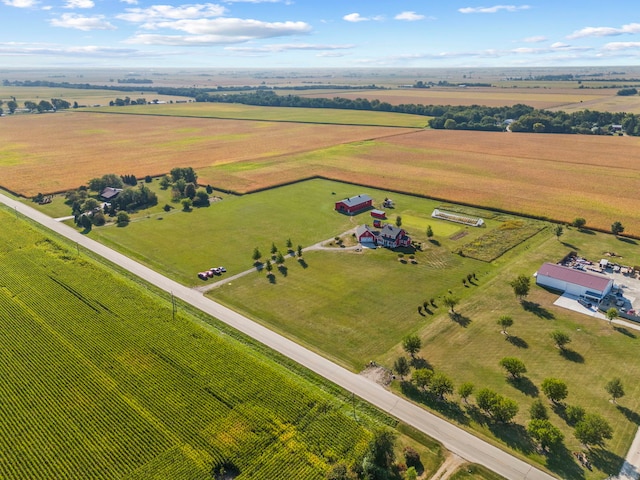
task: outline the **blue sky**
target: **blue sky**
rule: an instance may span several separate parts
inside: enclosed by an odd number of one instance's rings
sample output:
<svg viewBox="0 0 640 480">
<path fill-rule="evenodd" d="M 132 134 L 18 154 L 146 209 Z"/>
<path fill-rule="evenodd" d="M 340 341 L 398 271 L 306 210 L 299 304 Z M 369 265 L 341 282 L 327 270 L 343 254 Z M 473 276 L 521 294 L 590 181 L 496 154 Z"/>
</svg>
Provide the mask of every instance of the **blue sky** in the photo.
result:
<svg viewBox="0 0 640 480">
<path fill-rule="evenodd" d="M 212 3 L 189 3 L 177 1 L 113 0 L 0 0 L 0 65 L 7 67 L 98 67 L 299 68 L 384 67 L 407 68 L 577 66 L 640 65 L 640 11 L 636 0 L 609 2 L 586 0 L 536 0 L 524 3 L 494 3 L 477 0 L 460 1 L 392 0 L 347 1 L 333 0 L 229 0 Z"/>
</svg>

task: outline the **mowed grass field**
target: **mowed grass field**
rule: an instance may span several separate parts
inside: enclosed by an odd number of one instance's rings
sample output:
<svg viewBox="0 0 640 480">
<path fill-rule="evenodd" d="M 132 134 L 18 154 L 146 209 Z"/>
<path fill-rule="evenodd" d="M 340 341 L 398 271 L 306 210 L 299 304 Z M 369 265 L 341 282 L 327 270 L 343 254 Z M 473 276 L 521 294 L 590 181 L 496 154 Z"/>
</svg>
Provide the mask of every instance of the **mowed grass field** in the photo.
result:
<svg viewBox="0 0 640 480">
<path fill-rule="evenodd" d="M 3 352 L 0 361 L 0 403 L 9 410 L 0 419 L 0 477 L 16 479 L 51 478 L 211 479 L 222 467 L 240 474 L 233 478 L 323 479 L 331 461 L 350 461 L 362 454 L 370 437 L 369 428 L 377 424 L 358 406 L 358 422 L 351 416 L 353 406 L 328 393 L 262 353 L 221 332 L 179 307 L 173 318 L 170 300 L 160 298 L 36 231 L 8 211 L 0 209 L 0 286 L 0 311 Z M 422 452 L 430 469 L 435 463 Z"/>
<path fill-rule="evenodd" d="M 434 228 L 436 243 L 428 243 L 426 251 L 416 253 L 417 264 L 400 262 L 396 253 L 384 249 L 355 252 L 336 250 L 306 252 L 302 266 L 296 259 L 287 258 L 284 271 L 274 270 L 274 280 L 270 281 L 263 272 L 244 277 L 210 292 L 212 297 L 223 302 L 357 370 L 372 360 L 391 368 L 396 358 L 402 354 L 401 339 L 409 333 L 418 333 L 424 345 L 417 357 L 427 365 L 450 376 L 456 388 L 464 382 L 472 382 L 477 389 L 488 387 L 516 401 L 520 409 L 513 425 L 501 425 L 490 421 L 475 409 L 473 399 L 468 407 L 455 394 L 446 402 L 436 401 L 396 382 L 394 388 L 457 422 L 461 425 L 550 469 L 563 478 L 596 479 L 617 473 L 640 422 L 640 388 L 636 379 L 640 373 L 639 332 L 623 327 L 612 328 L 607 322 L 554 306 L 557 295 L 533 285 L 526 303 L 522 304 L 515 299 L 509 282 L 519 274 L 531 275 L 546 261 L 558 261 L 572 249 L 597 262 L 605 252 L 616 252 L 625 264 L 640 262 L 639 246 L 605 234 L 567 229 L 559 241 L 548 228 L 509 251 L 490 265 L 451 253 L 462 242 L 470 241 L 469 236 L 454 240 L 449 231 Z M 604 416 L 614 429 L 613 439 L 602 449 L 596 448 L 592 456 L 593 472 L 581 468 L 571 453 L 582 448 L 564 418 L 563 408 L 553 408 L 541 392 L 541 382 L 548 377 L 560 378 L 567 383 L 570 392 L 565 405 L 576 405 Z M 525 433 L 531 402 L 541 397 L 547 405 L 552 423 L 563 431 L 566 449 L 547 457 L 538 452 Z M 498 362 L 507 355 L 523 359 L 528 371 L 521 382 L 509 382 Z M 610 402 L 603 386 L 615 376 L 622 379 L 626 392 L 618 407 Z M 571 336 L 567 355 L 561 355 L 550 337 L 551 331 L 559 329 Z M 459 299 L 458 317 L 451 319 L 441 299 L 449 294 Z M 496 322 L 501 315 L 512 315 L 515 324 L 509 330 L 511 341 L 507 341 Z M 432 297 L 438 306 L 430 308 L 431 313 L 419 314 L 416 307 Z M 478 280 L 466 288 L 460 280 L 473 271 Z"/>
<path fill-rule="evenodd" d="M 226 103 L 193 103 L 154 104 L 113 107 L 89 108 L 82 110 L 104 113 L 177 116 L 182 117 L 197 117 L 227 119 L 289 122 L 323 124 L 354 125 L 383 126 L 413 128 L 425 128 L 430 117 L 386 112 L 379 112 L 314 108 L 293 108 L 267 107 Z"/>
</svg>

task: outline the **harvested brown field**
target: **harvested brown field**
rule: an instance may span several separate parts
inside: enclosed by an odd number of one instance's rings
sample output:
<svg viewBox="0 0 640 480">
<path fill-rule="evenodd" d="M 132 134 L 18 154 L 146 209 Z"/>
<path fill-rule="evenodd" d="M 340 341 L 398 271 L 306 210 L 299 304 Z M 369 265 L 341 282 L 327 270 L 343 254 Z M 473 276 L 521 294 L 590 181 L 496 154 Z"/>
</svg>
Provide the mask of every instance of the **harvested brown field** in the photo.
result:
<svg viewBox="0 0 640 480">
<path fill-rule="evenodd" d="M 139 176 L 167 173 L 174 166 L 192 166 L 198 170 L 200 182 L 239 192 L 246 192 L 314 176 L 318 176 L 471 204 L 570 222 L 578 216 L 586 218 L 588 226 L 607 230 L 614 221 L 621 221 L 629 234 L 640 236 L 640 138 L 626 137 L 504 133 L 315 125 L 305 124 L 123 115 L 79 114 L 27 115 L 6 120 L 0 133 L 0 176 L 3 186 L 28 196 L 73 188 L 105 173 L 132 173 Z"/>
<path fill-rule="evenodd" d="M 629 234 L 640 235 L 640 138 L 628 137 L 494 133 L 463 131 L 425 130 L 371 141 L 339 146 L 292 156 L 274 157 L 264 162 L 247 161 L 200 170 L 201 178 L 245 191 L 312 175 L 316 175 L 395 190 L 570 222 L 578 216 L 586 218 L 588 226 L 607 230 L 614 221 L 621 221 Z"/>
<path fill-rule="evenodd" d="M 269 158 L 316 150 L 339 144 L 398 134 L 407 130 L 397 128 L 319 125 L 288 123 L 123 115 L 111 115 L 67 112 L 63 113 L 19 116 L 3 119 L 0 131 L 0 179 L 3 187 L 25 196 L 67 190 L 86 183 L 90 179 L 108 173 L 133 174 L 139 177 L 163 174 L 178 166 L 191 166 L 197 169 L 244 161 L 269 163 Z"/>
<path fill-rule="evenodd" d="M 337 96 L 352 99 L 360 98 L 375 99 L 395 105 L 402 104 L 447 105 L 481 105 L 494 107 L 524 104 L 540 109 L 561 109 L 565 106 L 575 105 L 580 107 L 583 103 L 594 102 L 604 107 L 600 110 L 606 110 L 605 100 L 616 97 L 616 90 L 561 88 L 504 88 L 486 87 L 448 88 L 435 87 L 427 89 L 415 89 L 411 88 L 388 90 L 366 90 L 335 92 L 307 93 L 303 96 L 318 98 L 332 98 Z M 596 108 L 588 107 L 593 110 Z"/>
</svg>

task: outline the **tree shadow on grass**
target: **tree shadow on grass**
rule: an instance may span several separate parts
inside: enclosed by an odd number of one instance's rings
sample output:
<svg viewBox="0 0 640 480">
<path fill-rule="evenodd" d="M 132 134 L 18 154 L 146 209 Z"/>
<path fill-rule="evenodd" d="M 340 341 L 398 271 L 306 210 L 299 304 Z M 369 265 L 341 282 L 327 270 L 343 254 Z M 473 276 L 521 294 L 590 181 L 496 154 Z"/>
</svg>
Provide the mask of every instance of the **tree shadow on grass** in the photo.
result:
<svg viewBox="0 0 640 480">
<path fill-rule="evenodd" d="M 442 400 L 438 399 L 433 395 L 428 392 L 422 391 L 409 381 L 403 381 L 401 384 L 401 390 L 403 394 L 413 401 L 427 406 L 432 409 L 461 424 L 468 425 L 469 419 L 458 403 L 447 400 Z"/>
<path fill-rule="evenodd" d="M 638 244 L 638 242 L 630 238 L 626 237 L 617 237 L 618 240 L 625 243 L 636 245 Z"/>
<path fill-rule="evenodd" d="M 637 338 L 637 336 L 632 332 L 626 328 L 617 326 L 613 326 L 614 330 L 622 334 L 631 338 Z"/>
<path fill-rule="evenodd" d="M 582 467 L 577 462 L 575 458 L 567 448 L 563 445 L 557 447 L 547 454 L 547 467 L 561 478 L 581 479 L 585 479 L 585 473 Z"/>
<path fill-rule="evenodd" d="M 269 273 L 267 276 L 269 283 L 274 284 L 276 283 L 276 278 L 274 274 L 273 273 Z"/>
<path fill-rule="evenodd" d="M 560 351 L 560 355 L 567 360 L 577 363 L 584 363 L 585 360 L 583 356 L 577 352 L 573 350 L 567 349 L 561 349 Z"/>
<path fill-rule="evenodd" d="M 541 306 L 537 303 L 525 300 L 521 302 L 522 306 L 523 306 L 524 310 L 532 313 L 540 318 L 547 319 L 553 319 L 555 318 L 554 314 L 545 308 Z"/>
<path fill-rule="evenodd" d="M 599 470 L 609 475 L 618 475 L 625 459 L 609 451 L 601 448 L 592 448 L 587 454 L 587 456 L 592 465 Z M 628 478 L 634 478 L 632 475 Z"/>
<path fill-rule="evenodd" d="M 527 377 L 522 377 L 514 378 L 510 377 L 506 380 L 510 385 L 517 389 L 527 396 L 536 397 L 539 393 L 537 386 Z"/>
<path fill-rule="evenodd" d="M 519 348 L 527 349 L 529 346 L 527 342 L 523 339 L 517 336 L 514 336 L 510 335 L 506 337 L 506 340 L 513 345 Z"/>
<path fill-rule="evenodd" d="M 306 262 L 303 258 L 299 258 L 298 261 L 299 265 L 304 269 L 308 268 L 308 264 Z"/>
<path fill-rule="evenodd" d="M 535 446 L 523 425 L 512 423 L 504 423 L 490 422 L 488 424 L 489 428 L 494 435 L 501 440 L 511 448 L 524 453 L 525 454 L 529 454 L 535 451 Z"/>
<path fill-rule="evenodd" d="M 435 246 L 439 246 L 441 245 L 439 241 L 435 239 L 429 239 L 429 242 Z"/>
<path fill-rule="evenodd" d="M 285 277 L 287 277 L 288 273 L 288 268 L 284 265 L 280 265 L 277 267 L 279 272 Z"/>
<path fill-rule="evenodd" d="M 425 359 L 421 357 L 415 357 L 410 360 L 410 365 L 416 369 L 426 368 L 427 369 L 433 369 L 432 365 Z"/>
<path fill-rule="evenodd" d="M 450 310 L 449 315 L 450 319 L 457 323 L 461 326 L 466 328 L 471 322 L 470 318 L 457 312 L 451 312 Z"/>
<path fill-rule="evenodd" d="M 640 425 L 640 416 L 637 412 L 633 411 L 626 407 L 619 405 L 617 405 L 617 409 L 627 418 L 627 420 L 637 425 Z"/>
<path fill-rule="evenodd" d="M 579 251 L 580 249 L 576 246 L 567 242 L 561 241 L 562 245 L 575 251 Z"/>
</svg>

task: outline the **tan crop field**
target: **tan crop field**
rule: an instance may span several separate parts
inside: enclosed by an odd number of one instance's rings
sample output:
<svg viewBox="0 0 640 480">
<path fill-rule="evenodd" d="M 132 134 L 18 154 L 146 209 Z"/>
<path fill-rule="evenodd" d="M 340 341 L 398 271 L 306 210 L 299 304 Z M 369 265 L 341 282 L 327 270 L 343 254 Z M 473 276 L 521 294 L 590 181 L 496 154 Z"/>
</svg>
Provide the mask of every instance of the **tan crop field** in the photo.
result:
<svg viewBox="0 0 640 480">
<path fill-rule="evenodd" d="M 206 183 L 220 183 L 242 191 L 255 189 L 305 176 L 316 175 L 439 198 L 529 214 L 569 222 L 579 216 L 586 218 L 589 226 L 607 230 L 614 221 L 621 221 L 626 228 L 625 233 L 640 235 L 640 139 L 632 137 L 515 134 L 462 131 L 426 130 L 370 141 L 338 146 L 291 156 L 272 158 L 265 162 L 248 161 L 221 165 L 201 170 L 200 177 Z"/>
<path fill-rule="evenodd" d="M 2 186 L 27 196 L 73 188 L 105 173 L 131 173 L 137 176 L 164 174 L 177 165 L 197 168 L 200 183 L 241 193 L 314 176 L 319 176 L 454 201 L 479 205 L 569 222 L 578 216 L 586 218 L 588 226 L 607 230 L 614 221 L 622 221 L 626 234 L 640 235 L 640 138 L 624 137 L 565 135 L 545 135 L 324 125 L 131 115 L 74 114 L 70 113 L 33 115 L 4 119 L 0 135 L 0 175 Z"/>
<path fill-rule="evenodd" d="M 540 109 L 563 109 L 567 105 L 574 105 L 578 108 L 585 103 L 592 102 L 600 102 L 605 106 L 604 102 L 616 97 L 616 90 L 610 89 L 543 88 L 507 88 L 477 87 L 457 88 L 453 87 L 441 88 L 436 87 L 427 89 L 415 89 L 411 88 L 387 90 L 371 90 L 319 92 L 313 91 L 297 94 L 305 97 L 322 98 L 332 98 L 337 96 L 352 99 L 360 98 L 375 99 L 395 105 L 402 104 L 447 105 L 482 105 L 494 107 L 524 104 Z M 596 108 L 588 107 L 593 110 Z"/>
<path fill-rule="evenodd" d="M 270 158 L 326 148 L 335 145 L 394 135 L 408 131 L 397 128 L 323 125 L 147 116 L 135 115 L 111 115 L 67 112 L 54 114 L 28 115 L 2 119 L 0 133 L 0 175 L 2 186 L 25 196 L 67 190 L 86 183 L 89 179 L 106 173 L 131 174 L 138 176 L 165 174 L 177 166 L 191 166 L 199 170 L 207 167 L 245 161 L 270 163 Z M 221 185 L 219 179 L 213 179 L 215 184 Z"/>
</svg>

